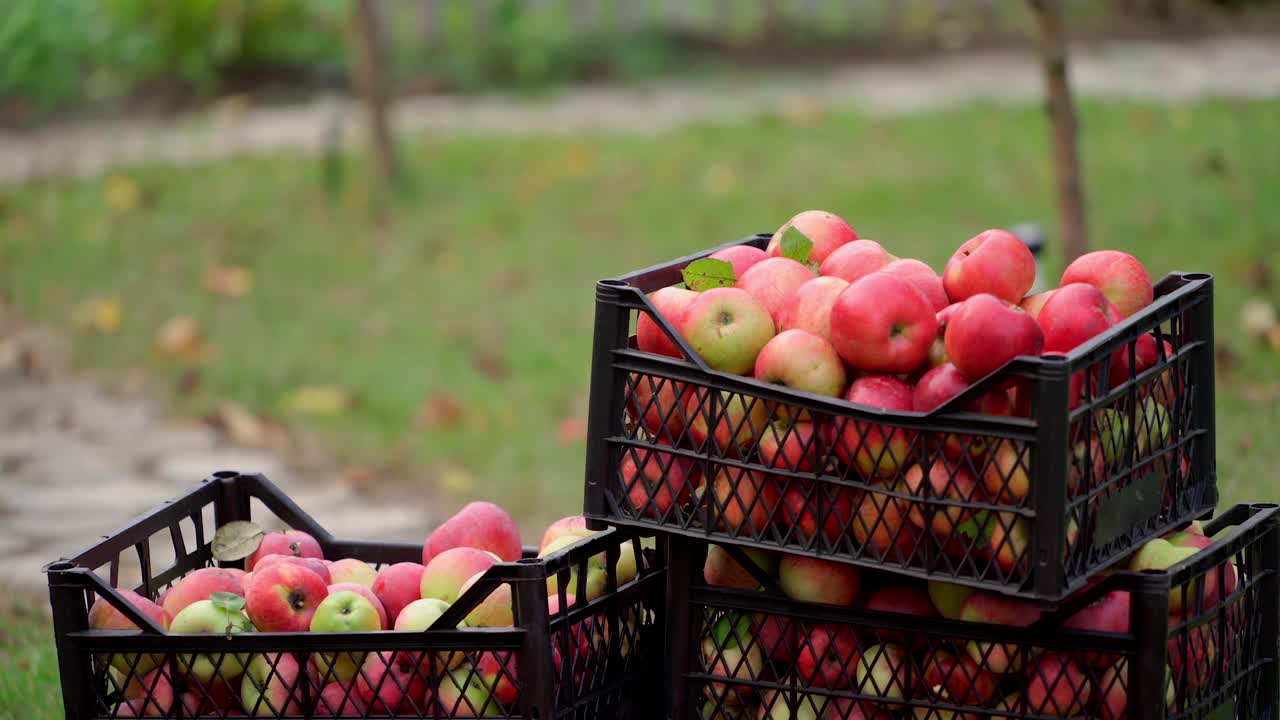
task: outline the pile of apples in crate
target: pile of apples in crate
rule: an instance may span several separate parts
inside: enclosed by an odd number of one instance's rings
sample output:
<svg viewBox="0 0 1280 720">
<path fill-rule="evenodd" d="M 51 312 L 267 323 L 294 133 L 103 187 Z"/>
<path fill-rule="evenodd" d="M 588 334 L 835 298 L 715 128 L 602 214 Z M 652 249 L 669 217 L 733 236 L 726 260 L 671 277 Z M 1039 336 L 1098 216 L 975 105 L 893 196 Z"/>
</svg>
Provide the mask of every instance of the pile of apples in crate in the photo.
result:
<svg viewBox="0 0 1280 720">
<path fill-rule="evenodd" d="M 760 720 L 885 720 L 895 717 L 902 701 L 918 700 L 1058 718 L 1084 717 L 1120 720 L 1127 717 L 1127 663 L 1122 657 L 1105 653 L 1067 653 L 979 640 L 965 640 L 833 623 L 799 623 L 779 614 L 726 612 L 702 635 L 700 649 L 705 669 L 714 679 L 703 688 L 709 717 Z M 791 599 L 896 614 L 1026 627 L 1043 617 L 1039 603 L 943 582 L 921 583 L 884 573 L 802 556 L 743 550 Z M 1211 676 L 1211 667 L 1220 657 L 1212 626 L 1191 629 L 1184 642 L 1169 640 L 1165 703 L 1172 705 L 1175 677 L 1192 691 Z M 1132 569 L 1163 569 L 1213 544 L 1195 522 L 1188 529 L 1148 542 L 1128 562 Z M 1064 621 L 1064 629 L 1123 634 L 1130 631 L 1130 596 L 1126 590 L 1106 593 Z M 1193 606 L 1209 610 L 1235 593 L 1238 578 L 1233 563 L 1227 562 L 1203 578 L 1201 601 L 1176 591 L 1170 595 L 1170 626 L 1185 622 Z M 759 591 L 762 583 L 721 546 L 710 545 L 703 576 L 710 586 Z M 917 706 L 910 717 L 975 720 L 980 716 Z M 756 690 L 750 683 L 795 677 L 798 685 L 787 691 Z M 832 700 L 808 690 L 854 691 L 880 700 Z M 1228 612 L 1230 623 L 1242 619 Z"/>
<path fill-rule="evenodd" d="M 423 563 L 401 562 L 377 570 L 357 558 L 326 559 L 316 538 L 298 529 L 263 533 L 247 522 L 221 528 L 213 552 L 222 559 L 245 559 L 245 570 L 217 567 L 202 568 L 185 576 L 153 601 L 125 588 L 117 589 L 125 599 L 171 634 L 215 634 L 295 632 L 336 633 L 389 630 L 418 632 L 430 628 L 493 564 L 520 560 L 523 546 L 511 515 L 494 503 L 473 502 L 433 531 L 423 546 Z M 470 664 L 461 652 L 452 653 L 444 663 L 430 653 L 314 653 L 304 669 L 291 653 L 183 655 L 177 659 L 181 679 L 170 678 L 162 657 L 119 654 L 109 659 L 122 694 L 115 717 L 166 716 L 180 708 L 185 716 L 237 714 L 241 708 L 253 716 L 302 715 L 299 675 L 306 672 L 316 693 L 314 713 L 324 716 L 417 715 L 431 697 L 454 718 L 498 714 L 517 700 L 515 658 L 508 652 L 480 652 Z M 511 627 L 514 621 L 511 588 L 502 584 L 469 612 L 459 627 Z M 557 552 L 592 534 L 581 516 L 570 516 L 548 526 L 540 542 L 540 557 Z M 95 630 L 130 630 L 138 627 L 105 599 L 99 597 L 90 608 L 89 625 Z M 591 558 L 585 579 L 586 601 L 601 596 L 607 583 L 604 555 Z M 637 577 L 637 560 L 629 543 L 623 545 L 614 570 L 619 587 Z M 559 609 L 558 580 L 548 580 L 548 609 L 554 615 Z M 573 592 L 578 586 L 576 567 L 565 590 L 568 607 L 577 602 Z M 225 529 L 232 529 L 229 552 L 219 553 L 218 545 Z M 438 687 L 427 688 L 427 677 L 440 678 Z M 435 661 L 437 668 L 419 667 Z"/>
<path fill-rule="evenodd" d="M 685 267 L 684 285 L 659 288 L 648 301 L 711 369 L 891 411 L 932 412 L 1017 356 L 1067 353 L 1153 302 L 1153 288 L 1147 269 L 1133 256 L 1113 249 L 1088 253 L 1067 266 L 1058 288 L 1030 295 L 1037 266 L 1028 246 L 1006 230 L 990 229 L 961 244 L 940 275 L 922 261 L 896 257 L 875 241 L 860 238 L 847 222 L 830 212 L 806 210 L 782 225 L 764 250 L 750 245 L 731 246 Z M 726 394 L 713 419 L 708 398 L 683 383 L 633 375 L 634 392 L 627 411 L 661 446 L 688 441 L 731 457 L 758 458 L 761 466 L 807 472 L 825 467 L 828 452 L 843 466 L 892 492 L 923 494 L 931 483 L 934 494 L 960 500 L 1019 504 L 1028 496 L 1030 481 L 1025 446 L 1017 441 L 952 434 L 944 437 L 943 457 L 915 467 L 913 432 L 869 422 L 816 421 L 786 404 L 758 402 L 747 396 Z M 813 517 L 798 486 L 785 491 L 747 475 L 701 478 L 696 463 L 659 452 L 624 456 L 621 472 L 626 493 L 638 513 L 662 516 L 674 505 L 684 504 L 705 481 L 722 501 L 738 496 L 751 513 L 723 512 L 722 525 L 760 528 L 770 520 L 768 507 L 788 507 L 791 525 Z M 1075 467 L 1090 468 L 1100 482 L 1106 465 L 1119 460 L 1129 428 L 1123 413 L 1107 407 L 1098 412 L 1103 437 L 1075 449 Z M 1109 375 L 1112 388 L 1168 358 L 1174 349 L 1148 332 L 1138 340 L 1134 363 L 1125 346 L 1113 354 Z M 1169 397 L 1143 390 L 1136 443 L 1140 455 L 1161 447 L 1170 437 Z M 957 410 L 1026 417 L 1032 400 L 1026 382 L 1001 382 Z M 635 337 L 639 350 L 679 358 L 685 355 L 649 313 L 639 314 Z M 866 515 L 873 526 L 886 511 L 882 507 L 854 507 L 859 503 L 885 504 L 869 494 L 835 499 L 840 517 Z M 1073 407 L 1089 392 L 1106 391 L 1073 379 Z M 888 545 L 896 530 L 889 529 L 857 540 Z M 966 519 L 942 517 L 948 532 Z"/>
</svg>

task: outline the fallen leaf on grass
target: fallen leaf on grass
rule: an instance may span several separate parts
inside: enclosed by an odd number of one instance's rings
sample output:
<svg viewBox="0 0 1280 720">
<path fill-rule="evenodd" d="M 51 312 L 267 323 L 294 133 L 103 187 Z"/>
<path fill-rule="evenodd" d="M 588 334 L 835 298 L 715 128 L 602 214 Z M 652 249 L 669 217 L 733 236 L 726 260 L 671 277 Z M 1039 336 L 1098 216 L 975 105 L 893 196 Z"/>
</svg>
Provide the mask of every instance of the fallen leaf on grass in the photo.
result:
<svg viewBox="0 0 1280 720">
<path fill-rule="evenodd" d="M 215 265 L 206 269 L 203 276 L 203 283 L 206 290 L 216 295 L 229 298 L 240 298 L 251 290 L 253 281 L 252 274 L 247 268 L 232 266 Z"/>
<path fill-rule="evenodd" d="M 587 431 L 587 423 L 585 419 L 580 417 L 568 417 L 561 420 L 557 426 L 556 436 L 558 441 L 562 444 L 566 445 L 573 444 L 585 439 Z"/>
<path fill-rule="evenodd" d="M 103 192 L 104 201 L 112 209 L 118 211 L 130 211 L 136 209 L 141 205 L 142 197 L 142 191 L 137 182 L 130 176 L 118 173 L 110 176 L 104 181 Z"/>
<path fill-rule="evenodd" d="M 112 334 L 120 327 L 122 316 L 122 307 L 118 300 L 110 298 L 92 298 L 80 304 L 73 313 L 73 323 L 77 328 L 93 330 L 102 334 Z"/>
<path fill-rule="evenodd" d="M 590 172 L 595 163 L 595 151 L 591 146 L 583 143 L 576 143 L 565 149 L 559 160 L 560 172 L 563 177 L 573 179 L 583 177 Z"/>
<path fill-rule="evenodd" d="M 503 356 L 497 351 L 489 349 L 480 349 L 473 354 L 472 360 L 477 370 L 490 379 L 497 381 L 505 379 L 509 373 L 509 368 Z"/>
<path fill-rule="evenodd" d="M 1242 306 L 1240 314 L 1240 321 L 1245 335 L 1256 342 L 1266 345 L 1270 345 L 1273 349 L 1280 349 L 1280 326 L 1275 307 L 1267 300 L 1256 298 L 1248 301 Z"/>
<path fill-rule="evenodd" d="M 458 427 L 465 418 L 465 411 L 462 405 L 449 393 L 442 391 L 435 391 L 422 404 L 415 422 L 416 428 L 424 430 L 431 430 L 450 429 Z"/>
<path fill-rule="evenodd" d="M 199 321 L 194 317 L 187 315 L 176 316 L 165 322 L 158 332 L 155 339 L 155 347 L 162 355 L 187 362 L 197 363 L 208 359 L 209 349 L 203 340 Z"/>
<path fill-rule="evenodd" d="M 781 117 L 790 125 L 800 128 L 815 128 L 825 120 L 825 111 L 817 101 L 811 98 L 793 98 L 782 103 L 780 110 Z"/>
<path fill-rule="evenodd" d="M 303 415 L 337 415 L 349 409 L 352 404 L 352 398 L 349 392 L 336 386 L 309 386 L 296 389 L 287 395 L 284 401 L 284 407 L 287 413 Z"/>
<path fill-rule="evenodd" d="M 284 450 L 289 445 L 288 432 L 281 426 L 258 416 L 242 406 L 232 401 L 222 401 L 208 420 L 211 425 L 222 431 L 227 439 L 232 443 L 254 448 Z"/>
</svg>

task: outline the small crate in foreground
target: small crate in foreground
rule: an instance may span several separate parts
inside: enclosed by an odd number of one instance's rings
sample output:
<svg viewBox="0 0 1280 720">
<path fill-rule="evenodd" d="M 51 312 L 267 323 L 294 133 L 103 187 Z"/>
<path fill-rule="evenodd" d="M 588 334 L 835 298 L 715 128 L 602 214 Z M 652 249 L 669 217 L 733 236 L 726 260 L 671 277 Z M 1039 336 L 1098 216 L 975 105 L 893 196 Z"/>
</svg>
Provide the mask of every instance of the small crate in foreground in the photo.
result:
<svg viewBox="0 0 1280 720">
<path fill-rule="evenodd" d="M 153 600 L 189 572 L 213 565 L 211 542 L 215 528 L 233 520 L 265 521 L 267 514 L 316 537 L 328 558 L 355 557 L 376 566 L 422 560 L 421 545 L 335 539 L 264 477 L 228 472 L 213 475 L 188 494 L 166 504 L 74 557 L 47 566 L 66 717 L 76 720 L 144 715 L 171 718 L 254 716 L 280 718 L 394 717 L 415 718 L 481 717 L 604 720 L 649 718 L 645 695 L 653 695 L 643 679 L 659 661 L 665 575 L 635 535 L 610 529 L 543 559 L 496 564 L 442 616 L 433 629 L 420 632 L 172 634 L 150 621 L 116 591 L 125 565 L 136 561 L 141 577 L 135 592 Z M 620 587 L 610 569 L 604 593 L 593 600 L 571 601 L 574 595 L 585 598 L 586 567 L 593 557 L 603 554 L 612 569 L 625 544 L 631 544 L 640 568 L 636 579 Z M 510 590 L 516 625 L 509 628 L 454 628 L 458 621 L 491 594 Z M 136 631 L 90 631 L 87 610 L 99 596 L 144 629 Z M 243 690 L 250 674 L 262 697 L 247 708 Z M 548 577 L 561 578 L 552 610 L 548 601 Z M 374 701 L 357 702 L 359 684 Z M 578 588 L 568 581 L 575 570 Z"/>
</svg>

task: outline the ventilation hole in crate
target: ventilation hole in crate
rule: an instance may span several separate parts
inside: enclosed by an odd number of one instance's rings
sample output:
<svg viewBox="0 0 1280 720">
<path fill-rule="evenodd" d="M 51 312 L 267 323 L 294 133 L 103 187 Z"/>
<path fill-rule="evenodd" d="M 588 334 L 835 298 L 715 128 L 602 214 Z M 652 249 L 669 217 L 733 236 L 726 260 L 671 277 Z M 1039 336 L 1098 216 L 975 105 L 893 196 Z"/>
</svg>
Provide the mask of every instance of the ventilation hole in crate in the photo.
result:
<svg viewBox="0 0 1280 720">
<path fill-rule="evenodd" d="M 250 519 L 257 524 L 265 531 L 272 531 L 289 529 L 289 525 L 279 518 L 259 499 L 255 497 L 250 499 Z"/>
<path fill-rule="evenodd" d="M 163 530 L 155 532 L 149 537 L 147 543 L 150 554 L 150 565 L 146 572 L 145 580 L 149 581 L 174 567 L 178 559 L 174 546 L 171 532 L 168 527 Z"/>
</svg>

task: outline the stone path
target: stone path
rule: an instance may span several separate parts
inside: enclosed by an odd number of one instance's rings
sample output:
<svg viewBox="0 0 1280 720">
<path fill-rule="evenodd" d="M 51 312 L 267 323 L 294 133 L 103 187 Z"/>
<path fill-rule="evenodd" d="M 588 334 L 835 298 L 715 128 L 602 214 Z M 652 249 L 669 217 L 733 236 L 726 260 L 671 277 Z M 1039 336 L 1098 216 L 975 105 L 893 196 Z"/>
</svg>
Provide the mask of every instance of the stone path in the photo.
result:
<svg viewBox="0 0 1280 720">
<path fill-rule="evenodd" d="M 1036 101 L 1043 95 L 1036 59 L 1021 51 L 935 58 L 912 63 L 873 62 L 804 73 L 780 74 L 748 81 L 658 82 L 637 88 L 586 87 L 562 90 L 538 99 L 508 95 L 419 97 L 398 102 L 392 119 L 398 130 L 446 133 L 574 133 L 596 128 L 635 132 L 658 132 L 687 123 L 723 121 L 795 105 L 804 107 L 857 106 L 872 114 L 899 113 L 952 106 L 978 99 L 1006 102 Z M 230 101 L 217 110 L 169 120 L 139 120 L 52 127 L 31 132 L 0 132 L 0 186 L 46 177 L 94 175 L 113 165 L 148 161 L 185 164 L 237 154 L 286 149 L 316 153 L 336 134 L 348 145 L 359 140 L 360 110 L 348 101 L 333 97 L 288 107 L 248 108 Z M 1274 97 L 1280 94 L 1280 42 L 1271 37 L 1220 37 L 1193 44 L 1129 43 L 1078 49 L 1071 60 L 1076 91 L 1088 96 L 1162 100 L 1176 100 L 1207 96 L 1238 97 Z"/>
</svg>

